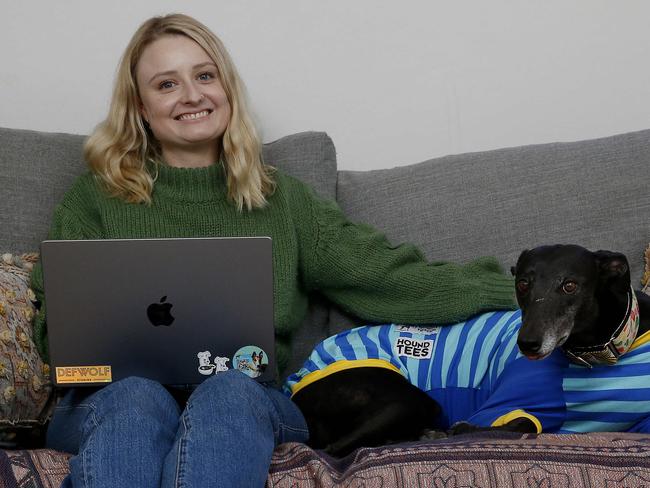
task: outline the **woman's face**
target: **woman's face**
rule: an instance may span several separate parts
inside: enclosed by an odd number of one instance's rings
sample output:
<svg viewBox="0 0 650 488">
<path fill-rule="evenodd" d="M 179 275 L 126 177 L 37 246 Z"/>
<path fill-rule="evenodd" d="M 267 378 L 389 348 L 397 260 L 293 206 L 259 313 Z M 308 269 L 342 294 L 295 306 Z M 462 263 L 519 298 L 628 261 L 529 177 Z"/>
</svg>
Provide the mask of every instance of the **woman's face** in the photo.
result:
<svg viewBox="0 0 650 488">
<path fill-rule="evenodd" d="M 145 48 L 136 66 L 136 75 L 141 102 L 140 111 L 162 148 L 163 156 L 168 164 L 176 166 L 204 166 L 214 163 L 218 159 L 219 141 L 226 129 L 231 117 L 231 107 L 218 76 L 217 67 L 202 47 L 188 37 L 180 35 L 168 35 L 158 39 Z"/>
</svg>

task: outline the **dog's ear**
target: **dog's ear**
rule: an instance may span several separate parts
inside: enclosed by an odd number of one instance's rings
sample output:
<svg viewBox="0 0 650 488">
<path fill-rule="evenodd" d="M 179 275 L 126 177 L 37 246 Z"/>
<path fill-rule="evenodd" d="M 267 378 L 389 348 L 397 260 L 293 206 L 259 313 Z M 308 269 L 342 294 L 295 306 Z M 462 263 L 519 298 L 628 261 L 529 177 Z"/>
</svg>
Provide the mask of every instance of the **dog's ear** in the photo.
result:
<svg viewBox="0 0 650 488">
<path fill-rule="evenodd" d="M 528 254 L 529 250 L 525 248 L 520 254 L 517 260 L 516 265 L 511 267 L 511 272 L 513 276 L 516 276 L 517 269 L 521 263 L 524 257 Z"/>
<path fill-rule="evenodd" d="M 627 259 L 624 254 L 615 252 L 600 250 L 594 252 L 600 273 L 602 278 L 614 278 L 624 276 L 628 271 L 629 267 Z"/>
</svg>

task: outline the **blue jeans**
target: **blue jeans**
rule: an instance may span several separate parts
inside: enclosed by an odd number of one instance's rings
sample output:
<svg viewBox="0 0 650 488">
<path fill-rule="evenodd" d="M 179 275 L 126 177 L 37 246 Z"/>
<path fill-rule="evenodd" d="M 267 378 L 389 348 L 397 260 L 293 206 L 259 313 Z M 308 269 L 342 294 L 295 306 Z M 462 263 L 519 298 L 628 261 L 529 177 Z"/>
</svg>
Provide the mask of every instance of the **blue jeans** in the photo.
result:
<svg viewBox="0 0 650 488">
<path fill-rule="evenodd" d="M 63 487 L 166 487 L 264 487 L 274 447 L 283 442 L 305 442 L 309 436 L 303 416 L 293 402 L 277 390 L 264 386 L 235 370 L 229 370 L 207 379 L 192 392 L 183 412 L 168 391 L 158 383 L 146 379 L 133 377 L 116 382 L 98 390 L 76 388 L 69 391 L 57 406 L 47 434 L 47 447 L 75 454 L 70 461 L 70 474 L 63 483 Z"/>
</svg>

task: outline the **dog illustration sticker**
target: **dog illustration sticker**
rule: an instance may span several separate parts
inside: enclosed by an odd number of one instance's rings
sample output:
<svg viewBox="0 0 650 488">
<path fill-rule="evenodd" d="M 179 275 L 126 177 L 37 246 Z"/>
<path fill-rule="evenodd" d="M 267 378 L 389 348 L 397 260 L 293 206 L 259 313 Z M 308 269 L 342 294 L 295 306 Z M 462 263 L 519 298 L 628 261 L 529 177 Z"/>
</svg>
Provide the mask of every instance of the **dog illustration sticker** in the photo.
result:
<svg viewBox="0 0 650 488">
<path fill-rule="evenodd" d="M 230 361 L 230 359 L 226 357 L 222 357 L 218 356 L 214 358 L 215 372 L 216 373 L 226 371 L 230 368 L 225 364 Z"/>
<path fill-rule="evenodd" d="M 210 375 L 214 373 L 218 373 L 229 369 L 226 363 L 231 359 L 224 357 L 220 357 L 218 356 L 214 358 L 214 364 L 212 364 L 210 359 L 211 355 L 211 351 L 202 351 L 196 354 L 199 362 L 198 370 L 200 374 L 205 375 Z"/>
<path fill-rule="evenodd" d="M 243 347 L 236 352 L 233 358 L 233 368 L 238 370 L 246 374 L 252 378 L 256 378 L 262 375 L 268 366 L 268 356 L 261 348 L 251 345 Z"/>
</svg>

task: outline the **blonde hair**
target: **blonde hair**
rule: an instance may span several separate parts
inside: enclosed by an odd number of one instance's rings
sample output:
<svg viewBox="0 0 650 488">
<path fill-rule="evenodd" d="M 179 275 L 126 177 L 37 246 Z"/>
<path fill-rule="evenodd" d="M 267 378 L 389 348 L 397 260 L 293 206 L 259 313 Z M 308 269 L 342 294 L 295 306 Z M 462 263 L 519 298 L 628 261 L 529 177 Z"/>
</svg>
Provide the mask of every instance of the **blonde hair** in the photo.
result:
<svg viewBox="0 0 650 488">
<path fill-rule="evenodd" d="M 262 161 L 261 142 L 248 109 L 244 86 L 229 55 L 221 41 L 208 28 L 191 17 L 181 14 L 171 14 L 146 20 L 135 33 L 125 51 L 119 64 L 108 116 L 89 137 L 84 148 L 84 155 L 91 169 L 104 184 L 109 194 L 133 203 L 151 203 L 151 196 L 155 178 L 147 170 L 147 161 L 161 162 L 161 149 L 153 134 L 142 119 L 139 110 L 140 99 L 135 73 L 136 67 L 145 48 L 160 37 L 171 35 L 183 35 L 193 40 L 204 49 L 217 66 L 219 77 L 231 107 L 231 117 L 221 141 L 220 153 L 223 161 L 227 179 L 228 197 L 240 211 L 245 207 L 249 210 L 264 207 L 276 187 L 272 175 L 273 169 Z"/>
</svg>

